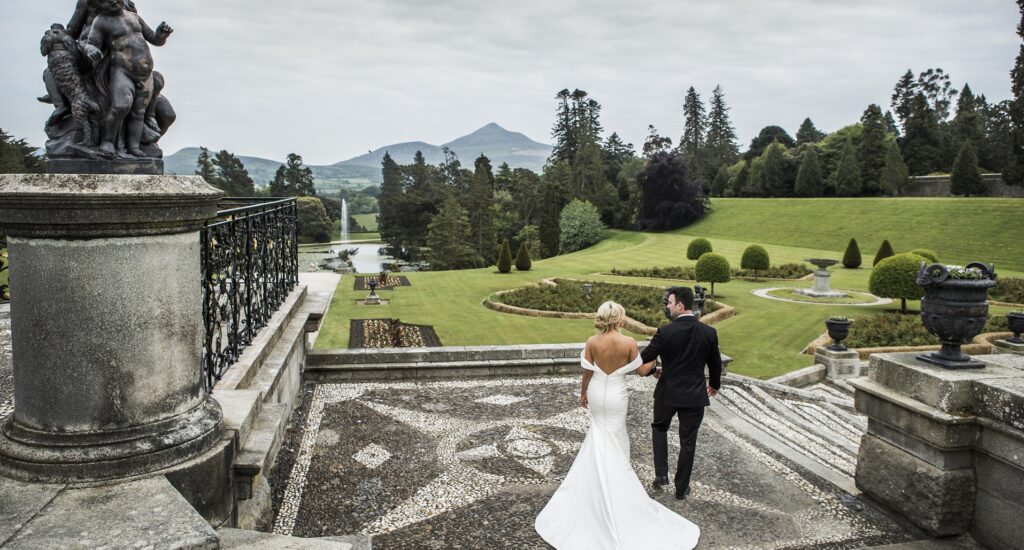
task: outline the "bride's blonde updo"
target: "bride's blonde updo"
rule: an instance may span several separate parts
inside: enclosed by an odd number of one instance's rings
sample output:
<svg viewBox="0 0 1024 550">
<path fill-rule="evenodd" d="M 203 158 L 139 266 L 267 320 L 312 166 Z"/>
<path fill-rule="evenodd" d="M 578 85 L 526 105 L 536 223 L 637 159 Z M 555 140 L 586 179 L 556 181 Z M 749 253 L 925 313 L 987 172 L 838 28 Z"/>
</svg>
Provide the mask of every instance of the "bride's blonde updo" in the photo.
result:
<svg viewBox="0 0 1024 550">
<path fill-rule="evenodd" d="M 598 309 L 595 322 L 595 328 L 603 333 L 621 327 L 625 320 L 625 309 L 619 304 L 612 301 L 605 301 Z"/>
</svg>

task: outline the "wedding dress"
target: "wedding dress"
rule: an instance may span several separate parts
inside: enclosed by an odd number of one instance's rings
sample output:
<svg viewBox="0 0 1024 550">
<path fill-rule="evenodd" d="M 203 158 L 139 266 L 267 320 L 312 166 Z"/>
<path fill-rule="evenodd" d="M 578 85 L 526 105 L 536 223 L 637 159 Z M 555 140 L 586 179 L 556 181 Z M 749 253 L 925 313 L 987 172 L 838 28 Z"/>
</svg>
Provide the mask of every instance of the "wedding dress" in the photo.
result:
<svg viewBox="0 0 1024 550">
<path fill-rule="evenodd" d="M 626 424 L 628 393 L 625 375 L 642 365 L 640 356 L 608 375 L 587 360 L 582 352 L 581 367 L 594 372 L 587 390 L 591 425 L 579 451 L 565 479 L 535 520 L 535 529 L 544 540 L 559 550 L 580 549 L 594 550 L 633 549 L 692 549 L 697 543 L 701 532 L 697 526 L 649 497 L 633 469 L 630 460 L 630 447 Z"/>
</svg>

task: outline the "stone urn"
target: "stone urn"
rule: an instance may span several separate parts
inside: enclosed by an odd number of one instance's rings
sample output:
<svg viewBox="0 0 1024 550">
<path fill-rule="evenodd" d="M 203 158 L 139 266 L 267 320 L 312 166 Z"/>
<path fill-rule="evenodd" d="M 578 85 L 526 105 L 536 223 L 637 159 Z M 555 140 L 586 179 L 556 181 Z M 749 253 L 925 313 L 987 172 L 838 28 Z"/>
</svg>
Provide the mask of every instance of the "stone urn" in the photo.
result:
<svg viewBox="0 0 1024 550">
<path fill-rule="evenodd" d="M 1024 311 L 1016 311 L 1008 314 L 1007 317 L 1008 328 L 1013 333 L 1013 337 L 1007 339 L 1008 342 L 1016 344 L 1024 344 L 1024 338 L 1021 337 L 1021 333 L 1024 332 Z"/>
<path fill-rule="evenodd" d="M 985 363 L 975 360 L 961 351 L 961 346 L 969 342 L 982 331 L 988 319 L 988 290 L 996 284 L 994 265 L 973 262 L 962 268 L 921 262 L 916 283 L 922 287 L 921 313 L 922 321 L 929 332 L 939 338 L 942 345 L 939 351 L 917 356 L 920 360 L 949 369 L 983 368 Z"/>
<path fill-rule="evenodd" d="M 847 347 L 841 343 L 848 335 L 852 320 L 844 318 L 829 317 L 825 322 L 829 336 L 834 342 L 826 347 L 833 351 L 847 351 Z"/>
</svg>

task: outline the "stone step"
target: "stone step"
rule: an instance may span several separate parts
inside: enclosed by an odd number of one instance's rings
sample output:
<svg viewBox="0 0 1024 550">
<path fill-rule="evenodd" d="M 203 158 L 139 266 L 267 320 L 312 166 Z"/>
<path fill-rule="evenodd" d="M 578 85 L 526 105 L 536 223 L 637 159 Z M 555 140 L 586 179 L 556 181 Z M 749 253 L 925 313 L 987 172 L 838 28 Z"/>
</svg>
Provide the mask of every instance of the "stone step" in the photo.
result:
<svg viewBox="0 0 1024 550">
<path fill-rule="evenodd" d="M 796 406 L 791 406 L 772 396 L 760 388 L 752 387 L 751 392 L 772 409 L 786 417 L 789 421 L 797 427 L 812 433 L 834 445 L 844 448 L 852 455 L 856 455 L 858 451 L 857 444 L 853 442 L 845 435 L 839 433 L 822 424 L 820 419 L 810 418 L 806 413 Z"/>
<path fill-rule="evenodd" d="M 241 529 L 223 528 L 216 531 L 220 537 L 220 548 L 225 549 L 283 550 L 354 550 L 353 543 L 321 538 L 303 538 Z"/>
<path fill-rule="evenodd" d="M 247 388 L 259 390 L 263 393 L 264 400 L 268 402 L 287 402 L 291 407 L 292 397 L 298 390 L 297 386 L 301 375 L 301 366 L 294 368 L 293 362 L 303 360 L 305 341 L 304 335 L 306 331 L 306 319 L 305 315 L 299 315 L 288 322 L 274 346 L 264 360 Z"/>
<path fill-rule="evenodd" d="M 235 458 L 233 464 L 236 486 L 236 495 L 241 500 L 249 499 L 258 489 L 261 479 L 269 475 L 283 440 L 289 416 L 289 406 L 283 403 L 264 403 L 259 414 L 254 423 L 249 434 Z"/>
<path fill-rule="evenodd" d="M 472 376 L 534 375 L 576 373 L 580 371 L 578 356 L 570 358 L 524 359 L 448 361 L 442 362 L 416 362 L 307 366 L 304 376 L 307 380 L 328 381 L 341 381 L 426 378 L 436 378 Z"/>
</svg>

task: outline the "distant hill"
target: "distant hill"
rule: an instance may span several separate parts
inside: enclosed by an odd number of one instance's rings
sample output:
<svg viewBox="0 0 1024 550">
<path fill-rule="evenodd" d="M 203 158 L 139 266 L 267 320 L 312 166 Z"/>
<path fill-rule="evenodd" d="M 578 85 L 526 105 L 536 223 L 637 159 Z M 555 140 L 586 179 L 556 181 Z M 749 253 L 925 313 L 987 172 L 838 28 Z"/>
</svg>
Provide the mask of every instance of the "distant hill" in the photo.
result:
<svg viewBox="0 0 1024 550">
<path fill-rule="evenodd" d="M 471 168 L 476 158 L 481 154 L 488 156 L 495 170 L 505 161 L 513 168 L 528 168 L 539 173 L 551 151 L 552 146 L 534 141 L 522 133 L 509 131 L 494 123 L 490 123 L 472 133 L 442 144 L 452 149 L 462 162 L 464 167 Z M 381 162 L 386 151 L 399 164 L 410 164 L 418 150 L 423 153 L 427 163 L 438 164 L 444 160 L 442 146 L 416 141 L 384 146 L 363 155 L 327 166 L 310 165 L 319 187 L 334 187 L 342 184 L 344 180 L 379 183 L 381 179 Z M 165 158 L 165 172 L 172 174 L 194 174 L 200 148 L 190 147 L 181 150 Z M 281 162 L 255 157 L 240 156 L 241 160 L 258 186 L 265 185 L 271 180 Z"/>
</svg>

